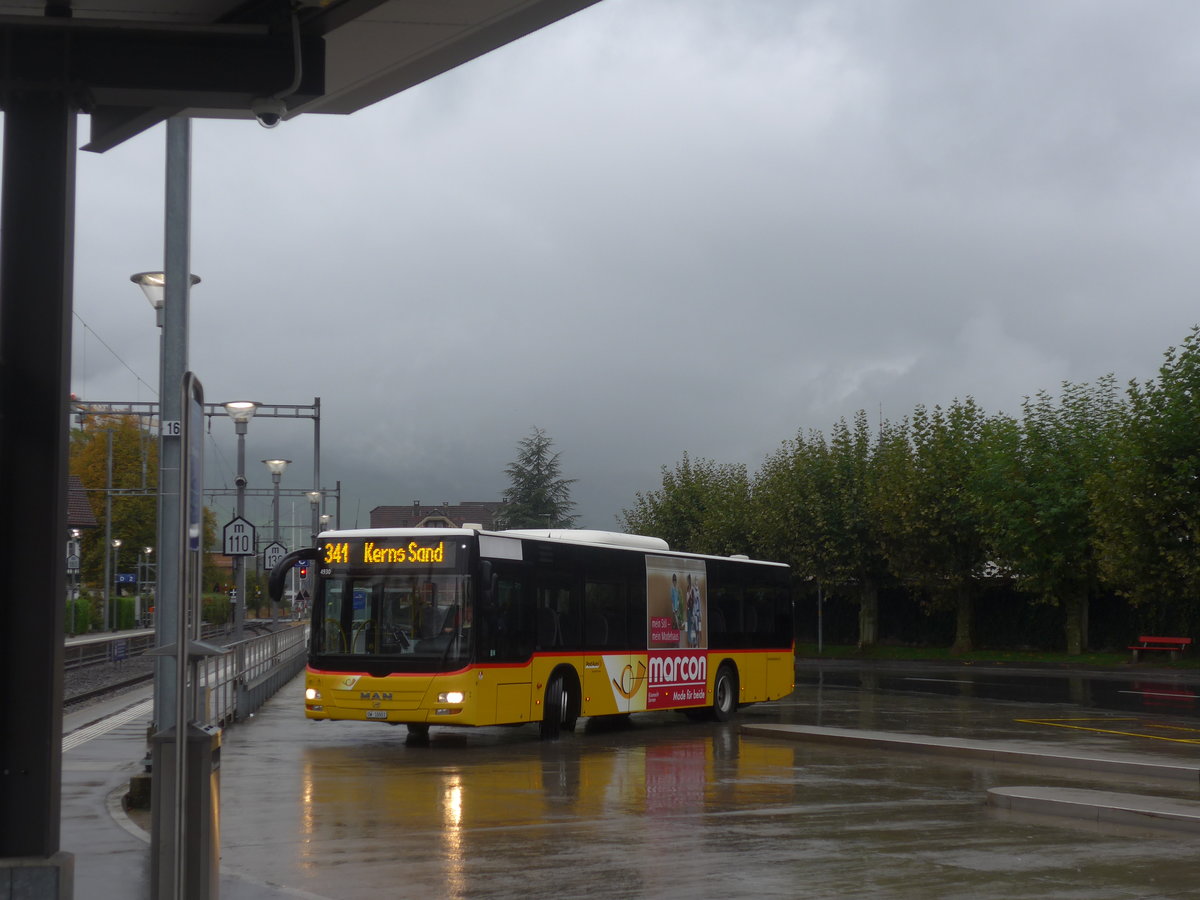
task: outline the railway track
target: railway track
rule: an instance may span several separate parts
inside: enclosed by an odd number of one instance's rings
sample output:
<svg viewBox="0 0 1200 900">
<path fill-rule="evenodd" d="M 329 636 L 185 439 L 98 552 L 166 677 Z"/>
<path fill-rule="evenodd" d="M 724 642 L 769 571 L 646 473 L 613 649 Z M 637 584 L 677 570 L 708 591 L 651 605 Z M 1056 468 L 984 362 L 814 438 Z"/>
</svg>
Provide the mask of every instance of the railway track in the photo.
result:
<svg viewBox="0 0 1200 900">
<path fill-rule="evenodd" d="M 68 709 L 84 705 L 91 701 L 104 698 L 139 686 L 152 680 L 154 676 L 152 668 L 150 671 L 113 680 L 98 686 L 73 689 L 65 685 L 63 702 L 64 708 Z"/>
<path fill-rule="evenodd" d="M 63 698 L 64 708 L 73 708 L 96 699 L 136 687 L 152 679 L 154 675 L 154 657 L 140 655 L 133 658 L 118 662 L 102 662 L 65 669 L 63 679 Z"/>
<path fill-rule="evenodd" d="M 100 634 L 69 640 L 64 647 L 64 708 L 71 709 L 95 700 L 136 687 L 152 679 L 154 674 L 154 658 L 144 655 L 155 646 L 155 633 L 148 629 L 143 631 L 116 635 Z M 206 639 L 223 632 L 218 626 L 205 626 L 203 634 Z"/>
</svg>

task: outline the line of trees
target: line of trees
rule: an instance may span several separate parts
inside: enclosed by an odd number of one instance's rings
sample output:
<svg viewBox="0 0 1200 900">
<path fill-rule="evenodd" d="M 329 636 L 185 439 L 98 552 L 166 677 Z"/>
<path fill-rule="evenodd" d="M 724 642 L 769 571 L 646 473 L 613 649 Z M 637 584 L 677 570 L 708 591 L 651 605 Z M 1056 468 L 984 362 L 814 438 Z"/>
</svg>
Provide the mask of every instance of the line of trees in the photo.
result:
<svg viewBox="0 0 1200 900">
<path fill-rule="evenodd" d="M 803 587 L 853 600 L 858 610 L 858 641 L 863 647 L 878 642 L 881 598 L 916 597 L 925 613 L 954 616 L 953 651 L 972 649 L 979 605 L 995 597 L 998 582 L 1025 604 L 1057 608 L 1063 631 L 1061 646 L 1074 655 L 1089 648 L 1089 612 L 1096 599 L 1119 600 L 1137 621 L 1182 634 L 1195 631 L 1200 580 L 1200 326 L 1177 348 L 1169 348 L 1156 378 L 1120 389 L 1111 375 L 1090 384 L 1065 383 L 1057 396 L 1044 392 L 1023 401 L 1019 416 L 985 412 L 969 397 L 944 408 L 919 406 L 903 420 L 872 423 L 863 410 L 824 433 L 808 430 L 783 443 L 752 476 L 745 466 L 688 457 L 662 471 L 662 487 L 642 494 L 619 517 L 625 530 L 664 537 L 675 548 L 714 554 L 744 553 L 789 562 Z"/>
</svg>

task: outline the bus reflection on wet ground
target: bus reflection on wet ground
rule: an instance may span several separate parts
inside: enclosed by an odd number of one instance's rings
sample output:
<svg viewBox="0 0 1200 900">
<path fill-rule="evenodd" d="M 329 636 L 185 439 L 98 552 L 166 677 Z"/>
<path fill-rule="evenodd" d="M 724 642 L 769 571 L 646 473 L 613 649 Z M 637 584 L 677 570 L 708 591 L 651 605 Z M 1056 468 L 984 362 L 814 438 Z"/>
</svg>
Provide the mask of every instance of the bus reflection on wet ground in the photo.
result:
<svg viewBox="0 0 1200 900">
<path fill-rule="evenodd" d="M 1004 785 L 1072 786 L 1197 798 L 1196 785 L 1138 783 L 1092 772 L 1008 767 L 786 742 L 741 735 L 736 725 L 696 724 L 672 713 L 647 713 L 624 722 L 581 721 L 579 733 L 548 743 L 538 741 L 535 728 L 435 729 L 428 746 L 408 746 L 402 730 L 356 723 L 315 723 L 298 716 L 299 680 L 225 742 L 222 766 L 222 867 L 292 890 L 328 898 L 427 897 L 745 897 L 846 896 L 941 897 L 1166 896 L 1198 890 L 1200 869 L 1187 836 L 1166 832 L 1143 833 L 1000 815 L 983 804 L 987 788 Z M 741 719 L 1039 742 L 1194 759 L 1200 722 L 1156 712 L 1139 714 L 1171 729 L 1177 741 L 1156 741 L 1110 725 L 1125 714 L 1083 710 L 1071 703 L 983 700 L 960 687 L 941 692 L 893 690 L 890 673 L 875 686 L 803 682 L 790 699 L 746 708 Z M 1094 730 L 1056 729 L 1051 720 L 1084 715 L 1100 720 Z M 909 671 L 905 678 L 943 677 Z"/>
</svg>

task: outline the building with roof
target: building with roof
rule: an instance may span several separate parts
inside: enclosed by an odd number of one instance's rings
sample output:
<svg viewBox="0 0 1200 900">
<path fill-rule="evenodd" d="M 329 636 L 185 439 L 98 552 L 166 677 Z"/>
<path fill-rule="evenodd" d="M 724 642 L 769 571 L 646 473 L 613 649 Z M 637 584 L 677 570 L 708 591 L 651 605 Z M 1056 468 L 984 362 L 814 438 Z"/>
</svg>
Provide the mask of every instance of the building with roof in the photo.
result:
<svg viewBox="0 0 1200 900">
<path fill-rule="evenodd" d="M 446 527 L 457 528 L 469 523 L 477 524 L 486 530 L 494 528 L 496 516 L 502 504 L 498 501 L 464 501 L 454 505 L 445 500 L 440 505 L 425 505 L 416 499 L 409 506 L 380 506 L 370 510 L 370 528 Z"/>
<path fill-rule="evenodd" d="M 85 488 L 80 478 L 75 475 L 68 475 L 67 504 L 67 527 L 70 534 L 87 529 L 93 529 L 100 526 L 90 505 Z"/>
</svg>

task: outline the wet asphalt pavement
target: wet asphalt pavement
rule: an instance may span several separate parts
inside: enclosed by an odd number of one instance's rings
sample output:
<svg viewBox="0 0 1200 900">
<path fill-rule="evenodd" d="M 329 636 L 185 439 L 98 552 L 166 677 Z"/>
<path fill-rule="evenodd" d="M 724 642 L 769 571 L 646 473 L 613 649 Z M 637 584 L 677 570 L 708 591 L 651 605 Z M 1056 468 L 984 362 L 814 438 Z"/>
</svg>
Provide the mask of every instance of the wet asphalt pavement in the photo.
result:
<svg viewBox="0 0 1200 900">
<path fill-rule="evenodd" d="M 1010 814 L 985 805 L 986 789 L 1010 784 L 1094 788 L 1200 801 L 1198 784 L 1102 775 L 1092 771 L 1009 766 L 752 737 L 731 725 L 697 724 L 670 713 L 643 714 L 616 726 L 582 721 L 580 731 L 552 744 L 539 742 L 534 727 L 434 731 L 428 746 L 408 746 L 403 729 L 363 723 L 316 723 L 303 719 L 299 677 L 250 721 L 226 732 L 221 765 L 222 896 L 358 898 L 714 897 L 1109 898 L 1200 896 L 1200 865 L 1193 836 Z M 801 663 L 797 691 L 786 700 L 743 709 L 741 722 L 780 722 L 1029 743 L 1196 762 L 1200 739 L 1194 692 L 1184 677 L 1158 674 L 1116 681 L 1080 673 L 1041 674 L 962 668 L 815 666 Z M 102 898 L 126 895 L 76 890 L 77 898 Z M 83 856 L 76 867 L 84 878 L 89 864 Z"/>
</svg>

